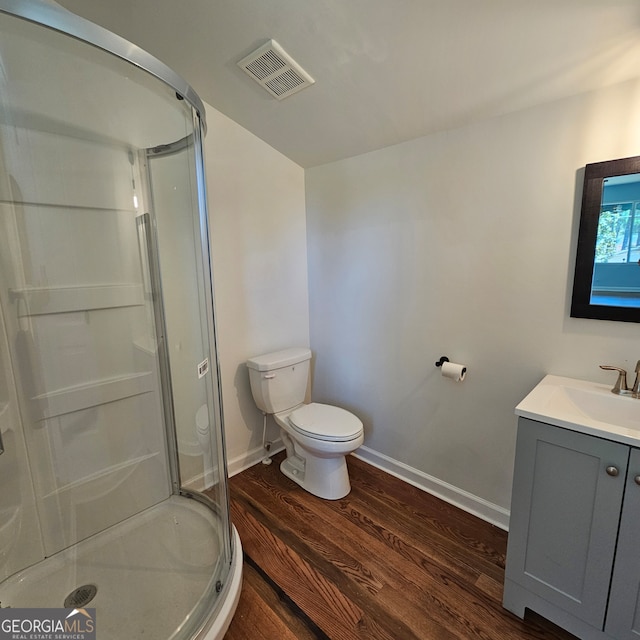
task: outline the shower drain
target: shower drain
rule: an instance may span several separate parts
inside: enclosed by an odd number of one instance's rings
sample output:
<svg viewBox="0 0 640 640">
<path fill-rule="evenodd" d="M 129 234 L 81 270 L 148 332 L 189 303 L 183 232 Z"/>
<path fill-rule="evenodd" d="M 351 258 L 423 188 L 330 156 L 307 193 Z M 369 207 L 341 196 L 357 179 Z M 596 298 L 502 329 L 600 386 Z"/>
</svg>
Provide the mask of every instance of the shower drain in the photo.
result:
<svg viewBox="0 0 640 640">
<path fill-rule="evenodd" d="M 67 596 L 64 602 L 64 608 L 73 608 L 84 607 L 92 601 L 97 592 L 97 586 L 90 584 L 84 585 L 77 588 Z"/>
</svg>

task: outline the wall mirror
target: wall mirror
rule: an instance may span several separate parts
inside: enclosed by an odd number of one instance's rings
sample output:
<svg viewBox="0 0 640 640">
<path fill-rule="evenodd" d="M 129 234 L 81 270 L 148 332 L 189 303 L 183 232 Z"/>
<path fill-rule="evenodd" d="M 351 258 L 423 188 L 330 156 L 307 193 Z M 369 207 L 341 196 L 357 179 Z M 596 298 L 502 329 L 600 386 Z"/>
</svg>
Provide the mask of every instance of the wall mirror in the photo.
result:
<svg viewBox="0 0 640 640">
<path fill-rule="evenodd" d="M 571 317 L 576 317 L 635 322 L 640 322 L 640 156 L 585 165 L 585 172 L 571 312 Z"/>
</svg>

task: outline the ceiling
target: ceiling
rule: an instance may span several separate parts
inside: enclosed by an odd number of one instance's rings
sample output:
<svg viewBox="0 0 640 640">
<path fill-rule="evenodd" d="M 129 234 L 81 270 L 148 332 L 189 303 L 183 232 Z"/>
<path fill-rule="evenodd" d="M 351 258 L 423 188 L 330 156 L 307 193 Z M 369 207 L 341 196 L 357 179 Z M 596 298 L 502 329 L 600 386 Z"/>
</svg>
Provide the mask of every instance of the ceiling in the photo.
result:
<svg viewBox="0 0 640 640">
<path fill-rule="evenodd" d="M 305 168 L 345 158 L 436 132 L 555 100 L 640 76 L 640 2 L 636 0 L 113 0 L 58 0 L 63 6 L 115 32 L 153 54 L 186 79 L 202 99 Z M 236 66 L 236 62 L 273 37 L 316 81 L 312 86 L 278 102 Z"/>
</svg>

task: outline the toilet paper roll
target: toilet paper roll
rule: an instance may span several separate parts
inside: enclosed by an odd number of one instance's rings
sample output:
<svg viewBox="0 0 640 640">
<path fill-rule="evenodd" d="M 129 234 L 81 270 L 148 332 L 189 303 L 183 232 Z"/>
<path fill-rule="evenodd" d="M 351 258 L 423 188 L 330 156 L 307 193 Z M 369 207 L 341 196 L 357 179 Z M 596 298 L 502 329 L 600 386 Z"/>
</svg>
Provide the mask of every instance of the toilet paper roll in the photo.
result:
<svg viewBox="0 0 640 640">
<path fill-rule="evenodd" d="M 463 381 L 466 375 L 467 369 L 466 365 L 450 362 L 444 362 L 441 368 L 442 376 L 453 380 L 457 382 Z"/>
</svg>

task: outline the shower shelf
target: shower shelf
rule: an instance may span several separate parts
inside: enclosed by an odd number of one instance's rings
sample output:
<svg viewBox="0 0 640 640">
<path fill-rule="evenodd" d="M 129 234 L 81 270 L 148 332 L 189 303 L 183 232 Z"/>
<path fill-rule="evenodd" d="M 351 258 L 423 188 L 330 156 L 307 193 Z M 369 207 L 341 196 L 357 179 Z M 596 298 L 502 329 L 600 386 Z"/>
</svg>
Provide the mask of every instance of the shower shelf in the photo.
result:
<svg viewBox="0 0 640 640">
<path fill-rule="evenodd" d="M 34 420 L 42 421 L 62 415 L 130 397 L 154 391 L 157 383 L 154 374 L 150 372 L 144 372 L 97 381 L 84 385 L 75 386 L 32 397 Z"/>
<path fill-rule="evenodd" d="M 63 485 L 56 487 L 49 492 L 42 495 L 42 500 L 59 499 L 66 499 L 61 496 L 72 495 L 71 500 L 86 502 L 99 496 L 105 496 L 117 487 L 122 487 L 126 490 L 126 481 L 147 464 L 158 467 L 159 452 L 141 454 L 99 470 L 93 474 Z"/>
<path fill-rule="evenodd" d="M 142 284 L 111 284 L 87 286 L 39 287 L 28 287 L 10 290 L 10 296 L 12 300 L 18 300 L 18 317 L 31 316 L 132 306 L 139 306 L 144 304 L 144 292 Z"/>
</svg>

